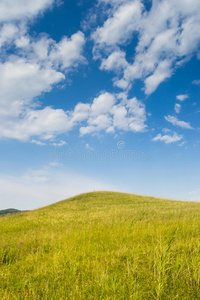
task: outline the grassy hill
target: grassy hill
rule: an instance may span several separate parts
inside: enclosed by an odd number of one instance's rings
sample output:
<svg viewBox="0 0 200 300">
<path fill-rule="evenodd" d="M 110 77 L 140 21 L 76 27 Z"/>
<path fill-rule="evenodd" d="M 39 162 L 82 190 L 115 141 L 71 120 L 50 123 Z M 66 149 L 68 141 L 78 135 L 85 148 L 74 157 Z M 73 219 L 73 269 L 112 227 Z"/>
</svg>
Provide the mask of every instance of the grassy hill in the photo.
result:
<svg viewBox="0 0 200 300">
<path fill-rule="evenodd" d="M 54 300 L 67 299 L 135 299 L 200 299 L 200 204 L 159 199 L 128 194 L 108 192 L 95 192 L 81 195 L 37 210 L 0 218 L 0 262 L 1 266 L 0 277 L 0 299 L 38 299 Z"/>
</svg>

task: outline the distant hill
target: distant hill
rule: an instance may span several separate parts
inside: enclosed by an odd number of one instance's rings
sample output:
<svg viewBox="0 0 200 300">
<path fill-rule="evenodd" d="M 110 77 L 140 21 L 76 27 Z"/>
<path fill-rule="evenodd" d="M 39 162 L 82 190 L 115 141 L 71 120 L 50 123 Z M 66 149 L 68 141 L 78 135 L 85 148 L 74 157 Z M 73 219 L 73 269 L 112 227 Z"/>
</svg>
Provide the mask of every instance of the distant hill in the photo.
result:
<svg viewBox="0 0 200 300">
<path fill-rule="evenodd" d="M 22 212 L 23 211 L 21 211 L 17 209 L 9 208 L 10 209 L 0 210 L 0 216 L 6 215 L 9 214 L 14 214 Z"/>
</svg>

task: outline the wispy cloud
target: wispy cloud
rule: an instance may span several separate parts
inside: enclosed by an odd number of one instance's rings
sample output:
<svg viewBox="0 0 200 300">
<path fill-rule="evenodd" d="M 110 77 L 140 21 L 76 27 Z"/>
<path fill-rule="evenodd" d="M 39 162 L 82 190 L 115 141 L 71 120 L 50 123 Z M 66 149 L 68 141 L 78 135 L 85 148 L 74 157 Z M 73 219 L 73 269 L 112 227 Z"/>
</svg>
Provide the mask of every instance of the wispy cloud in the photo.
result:
<svg viewBox="0 0 200 300">
<path fill-rule="evenodd" d="M 163 135 L 159 134 L 151 140 L 156 142 L 159 141 L 166 143 L 164 144 L 168 144 L 172 143 L 177 142 L 183 139 L 183 135 L 179 135 L 176 133 L 171 134 L 173 135 Z"/>
<path fill-rule="evenodd" d="M 181 121 L 176 118 L 178 117 L 167 115 L 169 116 L 165 116 L 166 121 L 170 122 L 171 123 L 176 126 L 178 126 L 185 129 L 193 129 L 193 128 L 190 124 L 189 122 Z"/>
<path fill-rule="evenodd" d="M 60 147 L 61 147 L 67 144 L 65 141 L 61 140 L 60 141 L 56 143 L 57 142 L 53 143 L 53 146 Z"/>
<path fill-rule="evenodd" d="M 174 108 L 176 113 L 179 114 L 181 109 L 181 105 L 177 103 L 176 103 Z"/>
<path fill-rule="evenodd" d="M 34 140 L 32 140 L 29 142 L 40 146 L 44 146 L 47 144 L 41 141 L 37 140 L 32 139 Z"/>
<path fill-rule="evenodd" d="M 195 80 L 191 82 L 193 83 L 192 84 L 196 85 L 200 85 L 200 80 Z"/>
<path fill-rule="evenodd" d="M 100 180 L 95 180 L 95 178 L 87 177 L 84 175 L 75 173 L 72 171 L 65 171 L 58 168 L 56 169 L 42 167 L 41 170 L 30 170 L 22 176 L 8 176 L 4 174 L 0 174 L 0 205 L 1 209 L 12 207 L 20 209 L 35 209 L 67 198 L 82 193 L 97 190 L 115 190 L 114 186 L 108 184 Z"/>
</svg>

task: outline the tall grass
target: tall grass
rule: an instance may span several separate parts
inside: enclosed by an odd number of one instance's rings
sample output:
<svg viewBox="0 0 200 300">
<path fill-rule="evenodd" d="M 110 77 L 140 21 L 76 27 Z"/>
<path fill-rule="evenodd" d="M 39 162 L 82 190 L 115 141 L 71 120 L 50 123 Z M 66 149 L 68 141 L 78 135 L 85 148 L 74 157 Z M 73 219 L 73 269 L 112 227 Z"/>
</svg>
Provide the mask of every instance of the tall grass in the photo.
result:
<svg viewBox="0 0 200 300">
<path fill-rule="evenodd" d="M 118 299 L 200 299 L 200 204 L 165 200 L 128 194 L 105 192 L 97 192 L 78 196 L 41 209 L 20 214 L 0 218 L 0 266 L 0 299 L 47 299 Z"/>
</svg>

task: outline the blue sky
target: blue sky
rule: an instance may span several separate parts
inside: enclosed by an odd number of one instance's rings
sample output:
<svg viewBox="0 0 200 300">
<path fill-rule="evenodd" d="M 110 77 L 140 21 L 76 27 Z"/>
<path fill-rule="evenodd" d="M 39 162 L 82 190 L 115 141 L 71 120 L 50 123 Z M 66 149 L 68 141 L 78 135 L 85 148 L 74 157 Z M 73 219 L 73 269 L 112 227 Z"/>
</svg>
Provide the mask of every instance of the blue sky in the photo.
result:
<svg viewBox="0 0 200 300">
<path fill-rule="evenodd" d="M 199 122 L 200 110 L 200 4 L 199 0 L 155 0 L 151 1 L 131 0 L 64 0 L 37 0 L 33 1 L 17 0 L 0 0 L 0 49 L 1 53 L 0 70 L 0 209 L 11 207 L 22 209 L 32 209 L 52 203 L 83 192 L 98 190 L 111 190 L 176 199 L 200 201 L 200 162 L 199 158 L 200 146 L 200 126 Z"/>
</svg>

